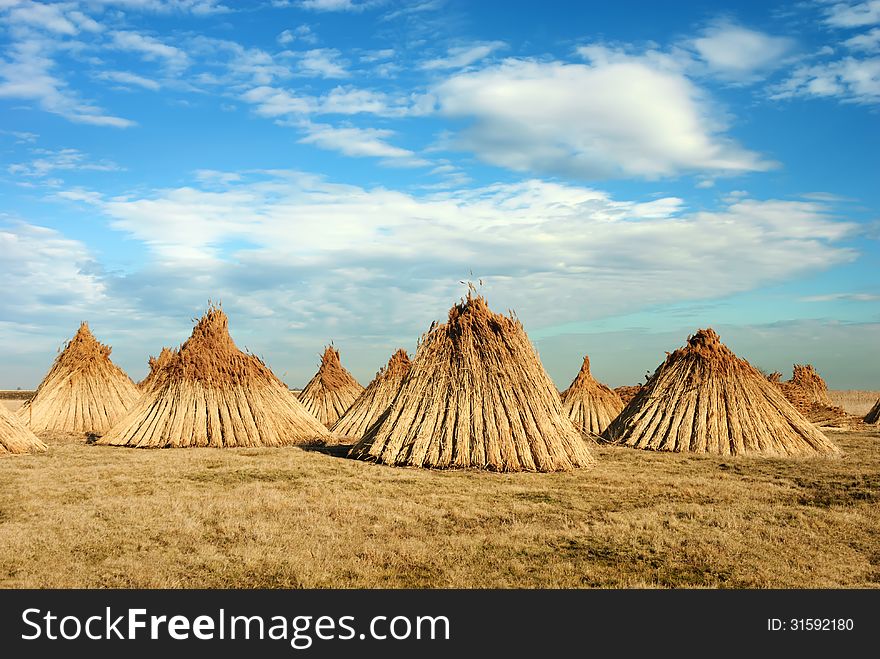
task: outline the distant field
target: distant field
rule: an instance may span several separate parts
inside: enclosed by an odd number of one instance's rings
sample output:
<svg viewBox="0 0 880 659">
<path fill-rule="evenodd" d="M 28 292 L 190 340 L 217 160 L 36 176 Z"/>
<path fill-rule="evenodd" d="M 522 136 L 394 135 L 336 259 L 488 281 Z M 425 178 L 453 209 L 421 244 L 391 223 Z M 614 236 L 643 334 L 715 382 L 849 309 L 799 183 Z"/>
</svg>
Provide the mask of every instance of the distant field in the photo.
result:
<svg viewBox="0 0 880 659">
<path fill-rule="evenodd" d="M 858 416 L 865 416 L 880 396 L 880 391 L 850 390 L 830 390 L 829 395 L 833 403 L 838 406 L 843 407 L 846 412 Z"/>
<path fill-rule="evenodd" d="M 785 460 L 664 454 L 597 446 L 598 465 L 591 470 L 553 474 L 499 474 L 469 471 L 433 471 L 384 467 L 299 449 L 187 449 L 143 450 L 92 446 L 59 437 L 49 439 L 49 453 L 0 458 L 0 587 L 174 587 L 242 588 L 265 587 L 527 587 L 585 587 L 876 588 L 880 580 L 880 432 L 828 432 L 846 453 L 842 459 Z"/>
<path fill-rule="evenodd" d="M 0 400 L 20 400 L 24 401 L 30 399 L 36 391 L 33 390 L 0 390 Z"/>
</svg>

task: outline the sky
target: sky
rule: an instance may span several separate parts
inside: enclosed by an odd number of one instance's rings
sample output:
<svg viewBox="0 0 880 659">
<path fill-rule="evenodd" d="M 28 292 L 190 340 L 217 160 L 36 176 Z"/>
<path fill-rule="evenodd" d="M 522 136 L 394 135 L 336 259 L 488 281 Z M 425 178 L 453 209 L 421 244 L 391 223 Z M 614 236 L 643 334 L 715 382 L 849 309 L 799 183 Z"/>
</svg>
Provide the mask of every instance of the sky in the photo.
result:
<svg viewBox="0 0 880 659">
<path fill-rule="evenodd" d="M 792 363 L 813 363 L 832 388 L 880 390 L 880 0 L 804 0 L 797 2 L 556 2 L 436 0 L 72 0 L 64 2 L 0 1 L 0 388 L 35 387 L 82 319 L 113 349 L 113 359 L 137 381 L 147 373 L 147 357 L 184 341 L 211 299 L 223 303 L 236 344 L 258 355 L 291 387 L 302 386 L 315 371 L 324 345 L 334 343 L 350 371 L 365 385 L 399 345 L 414 353 L 418 338 L 475 284 L 494 310 L 517 313 L 556 385 L 566 387 L 589 353 L 596 377 L 612 386 L 637 383 L 698 328 L 712 326 L 731 349 L 760 368 L 790 376 Z"/>
</svg>

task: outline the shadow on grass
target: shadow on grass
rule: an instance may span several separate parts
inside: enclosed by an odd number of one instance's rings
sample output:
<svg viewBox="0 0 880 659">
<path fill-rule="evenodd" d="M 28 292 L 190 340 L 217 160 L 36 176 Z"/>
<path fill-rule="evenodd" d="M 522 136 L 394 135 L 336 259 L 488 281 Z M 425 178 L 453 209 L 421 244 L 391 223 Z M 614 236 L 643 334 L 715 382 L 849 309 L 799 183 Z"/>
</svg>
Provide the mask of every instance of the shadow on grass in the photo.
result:
<svg viewBox="0 0 880 659">
<path fill-rule="evenodd" d="M 348 460 L 352 460 L 355 458 L 351 458 L 347 455 L 354 444 L 335 444 L 333 445 L 311 445 L 297 446 L 302 450 L 309 452 L 315 452 L 334 457 Z"/>
</svg>

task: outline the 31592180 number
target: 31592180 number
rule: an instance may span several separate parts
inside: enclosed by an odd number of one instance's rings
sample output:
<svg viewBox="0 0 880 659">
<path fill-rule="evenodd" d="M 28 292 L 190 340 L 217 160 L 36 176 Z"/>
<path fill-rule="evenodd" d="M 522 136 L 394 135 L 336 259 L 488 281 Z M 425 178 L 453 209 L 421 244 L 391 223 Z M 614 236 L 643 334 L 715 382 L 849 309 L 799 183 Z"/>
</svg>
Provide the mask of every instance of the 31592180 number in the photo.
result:
<svg viewBox="0 0 880 659">
<path fill-rule="evenodd" d="M 788 627 L 792 631 L 851 631 L 854 626 L 854 621 L 849 618 L 803 618 L 799 619 L 790 619 Z"/>
</svg>

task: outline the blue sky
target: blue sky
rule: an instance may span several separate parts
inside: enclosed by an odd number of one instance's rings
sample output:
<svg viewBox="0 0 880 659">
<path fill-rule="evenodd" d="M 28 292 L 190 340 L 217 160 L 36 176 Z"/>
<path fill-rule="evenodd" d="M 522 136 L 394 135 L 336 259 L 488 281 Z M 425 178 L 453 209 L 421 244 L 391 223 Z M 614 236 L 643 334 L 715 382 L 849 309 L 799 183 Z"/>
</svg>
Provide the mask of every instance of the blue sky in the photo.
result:
<svg viewBox="0 0 880 659">
<path fill-rule="evenodd" d="M 517 311 L 556 384 L 566 387 L 589 352 L 596 376 L 614 386 L 637 382 L 699 327 L 713 326 L 734 351 L 762 368 L 790 373 L 791 363 L 813 362 L 834 388 L 880 388 L 880 129 L 880 0 L 725 3 L 556 3 L 437 0 L 283 0 L 237 3 L 220 0 L 0 0 L 0 346 L 0 387 L 34 387 L 80 320 L 86 320 L 135 380 L 145 375 L 147 356 L 184 340 L 209 299 L 222 299 L 237 343 L 260 355 L 292 387 L 311 377 L 323 345 L 333 340 L 348 367 L 365 384 L 398 345 L 414 351 L 418 337 L 466 291 L 461 280 L 478 279 L 493 308 Z"/>
</svg>

